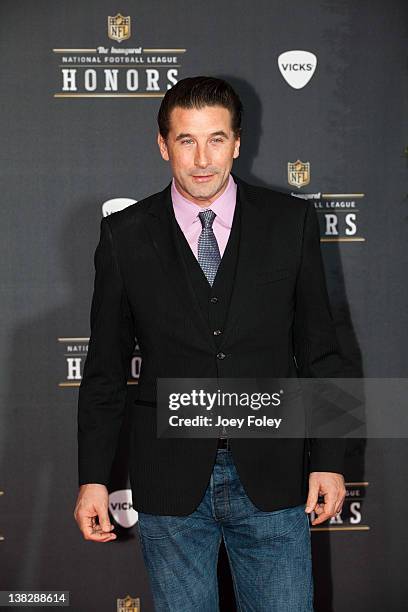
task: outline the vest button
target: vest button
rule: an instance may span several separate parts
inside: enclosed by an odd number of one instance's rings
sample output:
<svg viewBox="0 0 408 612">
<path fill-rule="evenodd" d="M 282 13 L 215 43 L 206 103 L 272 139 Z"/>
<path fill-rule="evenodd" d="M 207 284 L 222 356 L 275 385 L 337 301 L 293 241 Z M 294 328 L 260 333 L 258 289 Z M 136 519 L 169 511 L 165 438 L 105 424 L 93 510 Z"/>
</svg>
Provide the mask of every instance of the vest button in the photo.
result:
<svg viewBox="0 0 408 612">
<path fill-rule="evenodd" d="M 212 303 L 216 303 L 218 302 L 218 298 L 215 296 L 214 296 L 210 298 L 210 302 Z"/>
<path fill-rule="evenodd" d="M 222 331 L 218 329 L 213 331 L 213 335 L 216 336 L 220 335 L 222 332 Z"/>
<path fill-rule="evenodd" d="M 226 356 L 226 354 L 222 352 L 220 352 L 216 355 L 218 359 L 224 359 Z"/>
</svg>

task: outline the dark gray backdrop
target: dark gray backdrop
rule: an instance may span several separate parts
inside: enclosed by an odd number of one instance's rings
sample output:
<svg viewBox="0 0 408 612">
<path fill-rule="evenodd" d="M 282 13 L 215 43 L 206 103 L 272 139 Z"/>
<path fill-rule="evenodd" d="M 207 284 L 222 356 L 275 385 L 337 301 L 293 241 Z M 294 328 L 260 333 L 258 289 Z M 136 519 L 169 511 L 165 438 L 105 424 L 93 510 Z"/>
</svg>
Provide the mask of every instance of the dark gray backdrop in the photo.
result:
<svg viewBox="0 0 408 612">
<path fill-rule="evenodd" d="M 72 517 L 77 491 L 76 436 L 77 381 L 67 387 L 66 339 L 89 337 L 89 311 L 93 279 L 93 255 L 98 238 L 102 202 L 115 197 L 142 198 L 163 188 L 170 180 L 169 167 L 161 160 L 155 141 L 159 97 L 105 98 L 57 98 L 61 88 L 60 55 L 52 49 L 104 46 L 185 49 L 179 56 L 178 79 L 200 73 L 221 76 L 234 83 L 246 106 L 240 159 L 233 168 L 243 179 L 282 190 L 319 194 L 365 194 L 357 202 L 358 242 L 325 242 L 325 213 L 321 209 L 323 251 L 332 303 L 341 343 L 349 359 L 350 374 L 372 377 L 405 377 L 407 372 L 407 195 L 405 147 L 407 143 L 406 4 L 403 0 L 324 0 L 283 2 L 278 0 L 185 2 L 78 0 L 1 1 L 1 80 L 2 310 L 1 341 L 0 484 L 0 589 L 62 589 L 71 591 L 72 610 L 116 610 L 116 597 L 140 596 L 142 610 L 152 610 L 148 583 L 134 529 L 117 528 L 120 540 L 105 546 L 83 541 Z M 350 451 L 347 474 L 349 497 L 340 526 L 312 531 L 316 586 L 316 611 L 403 611 L 408 594 L 405 575 L 407 542 L 405 518 L 408 449 L 407 440 L 373 440 Z M 312 80 L 301 91 L 289 87 L 278 70 L 277 55 L 296 48 L 316 53 L 318 65 Z M 132 38 L 119 44 L 107 38 L 106 18 L 119 12 L 132 18 Z M 311 184 L 298 190 L 287 183 L 287 163 L 299 159 L 311 163 Z M 126 448 L 121 444 L 111 489 L 126 488 Z M 227 568 L 220 559 L 220 580 L 224 610 L 233 610 Z"/>
</svg>

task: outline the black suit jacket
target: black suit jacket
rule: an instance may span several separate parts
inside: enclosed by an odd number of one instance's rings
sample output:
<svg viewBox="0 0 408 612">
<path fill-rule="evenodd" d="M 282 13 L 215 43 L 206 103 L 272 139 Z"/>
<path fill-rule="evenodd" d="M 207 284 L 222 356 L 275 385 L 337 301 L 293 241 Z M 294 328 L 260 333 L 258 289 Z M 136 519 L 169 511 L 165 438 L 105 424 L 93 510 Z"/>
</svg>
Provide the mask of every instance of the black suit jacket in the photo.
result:
<svg viewBox="0 0 408 612">
<path fill-rule="evenodd" d="M 102 220 L 100 240 L 95 253 L 95 280 L 91 311 L 91 335 L 79 393 L 78 420 L 79 484 L 100 483 L 108 485 L 126 404 L 128 371 L 136 336 L 141 351 L 142 361 L 136 400 L 131 411 L 129 473 L 135 509 L 153 514 L 186 515 L 194 511 L 204 495 L 214 463 L 217 447 L 217 439 L 169 439 L 156 437 L 156 378 L 161 377 L 201 378 L 290 377 L 337 377 L 345 374 L 330 307 L 321 255 L 319 224 L 313 203 L 272 190 L 250 185 L 234 175 L 241 214 L 241 226 L 234 281 L 222 335 L 216 344 L 208 321 L 197 304 L 194 288 L 183 266 L 171 226 L 174 221 L 170 187 Z M 262 510 L 269 511 L 304 503 L 307 497 L 308 473 L 312 471 L 343 472 L 345 440 L 309 439 L 234 438 L 231 442 L 232 454 L 243 486 L 255 505 Z M 223 360 L 216 358 L 220 351 L 226 356 Z"/>
</svg>

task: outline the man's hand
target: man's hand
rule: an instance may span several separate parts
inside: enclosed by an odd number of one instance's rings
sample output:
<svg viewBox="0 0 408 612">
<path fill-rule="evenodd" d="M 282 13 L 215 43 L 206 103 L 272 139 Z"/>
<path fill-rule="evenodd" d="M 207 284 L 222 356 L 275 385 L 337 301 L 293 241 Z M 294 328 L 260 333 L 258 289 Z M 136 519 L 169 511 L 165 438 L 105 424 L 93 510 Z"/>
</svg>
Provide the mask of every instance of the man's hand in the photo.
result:
<svg viewBox="0 0 408 612">
<path fill-rule="evenodd" d="M 309 476 L 309 491 L 306 505 L 305 512 L 309 513 L 313 511 L 319 516 L 312 521 L 312 525 L 319 524 L 341 512 L 346 493 L 343 474 L 332 472 L 311 472 Z M 324 503 L 318 503 L 318 495 L 324 496 Z"/>
<path fill-rule="evenodd" d="M 108 509 L 108 502 L 109 498 L 106 486 L 101 484 L 85 484 L 80 486 L 76 506 L 74 512 L 74 517 L 82 533 L 85 540 L 90 540 L 100 542 L 107 542 L 116 539 L 117 536 L 110 531 L 115 527 L 110 524 Z M 99 524 L 95 521 L 97 516 Z"/>
</svg>

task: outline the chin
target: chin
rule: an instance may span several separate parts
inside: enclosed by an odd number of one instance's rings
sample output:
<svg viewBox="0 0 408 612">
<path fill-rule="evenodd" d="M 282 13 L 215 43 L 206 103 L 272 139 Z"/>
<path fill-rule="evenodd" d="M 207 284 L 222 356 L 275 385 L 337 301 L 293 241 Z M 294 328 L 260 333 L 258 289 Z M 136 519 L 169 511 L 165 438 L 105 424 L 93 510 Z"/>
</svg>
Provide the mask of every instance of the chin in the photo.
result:
<svg viewBox="0 0 408 612">
<path fill-rule="evenodd" d="M 212 189 L 197 188 L 197 186 L 193 186 L 188 192 L 192 197 L 199 198 L 207 198 L 212 196 L 214 190 Z"/>
<path fill-rule="evenodd" d="M 196 194 L 194 197 L 198 199 L 208 200 L 214 196 L 216 192 L 215 193 L 212 189 L 211 191 L 203 192 L 202 191 Z"/>
<path fill-rule="evenodd" d="M 192 185 L 191 190 L 191 194 L 194 194 L 194 197 L 208 198 L 213 197 L 219 190 L 222 185 L 218 183 L 216 184 L 209 184 L 200 186 Z"/>
</svg>

